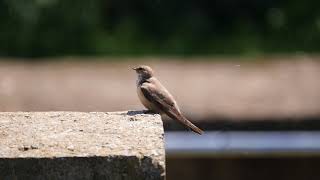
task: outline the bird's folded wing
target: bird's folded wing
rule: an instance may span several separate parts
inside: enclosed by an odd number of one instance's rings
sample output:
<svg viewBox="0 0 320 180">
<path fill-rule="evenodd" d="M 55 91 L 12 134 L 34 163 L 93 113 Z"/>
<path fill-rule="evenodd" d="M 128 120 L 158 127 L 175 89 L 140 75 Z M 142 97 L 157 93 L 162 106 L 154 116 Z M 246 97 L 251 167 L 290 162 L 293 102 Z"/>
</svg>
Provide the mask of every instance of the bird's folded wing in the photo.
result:
<svg viewBox="0 0 320 180">
<path fill-rule="evenodd" d="M 189 127 L 190 128 L 195 132 L 199 134 L 201 134 L 204 132 L 184 117 L 177 108 L 174 101 L 171 96 L 166 90 L 162 90 L 156 89 L 156 87 L 152 85 L 143 85 L 142 87 L 141 85 L 141 90 L 144 96 L 151 102 L 170 117 L 179 121 L 184 125 Z"/>
<path fill-rule="evenodd" d="M 155 105 L 161 110 L 165 112 L 172 111 L 172 110 L 175 111 L 174 102 L 173 100 L 167 92 L 163 90 L 163 91 L 156 88 L 155 86 L 151 85 L 143 85 L 142 87 L 141 85 L 141 90 L 144 96 L 151 102 Z M 173 113 L 175 112 L 170 112 Z"/>
</svg>

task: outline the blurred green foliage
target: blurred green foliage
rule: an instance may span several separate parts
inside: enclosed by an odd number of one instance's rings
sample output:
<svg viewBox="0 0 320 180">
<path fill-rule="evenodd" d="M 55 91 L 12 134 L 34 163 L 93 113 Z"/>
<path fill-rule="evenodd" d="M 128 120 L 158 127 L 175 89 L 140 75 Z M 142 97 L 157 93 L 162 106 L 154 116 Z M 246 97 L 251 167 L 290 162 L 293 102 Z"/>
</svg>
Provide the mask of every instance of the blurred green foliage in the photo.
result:
<svg viewBox="0 0 320 180">
<path fill-rule="evenodd" d="M 38 57 L 53 56 L 80 55 L 179 55 L 248 54 L 306 52 L 320 52 L 320 2 L 315 0 L 307 0 L 303 1 L 293 0 L 288 1 L 282 0 L 206 0 L 197 1 L 187 0 L 182 1 L 160 0 L 79 0 L 75 1 L 51 0 L 0 0 L 0 56 Z"/>
</svg>

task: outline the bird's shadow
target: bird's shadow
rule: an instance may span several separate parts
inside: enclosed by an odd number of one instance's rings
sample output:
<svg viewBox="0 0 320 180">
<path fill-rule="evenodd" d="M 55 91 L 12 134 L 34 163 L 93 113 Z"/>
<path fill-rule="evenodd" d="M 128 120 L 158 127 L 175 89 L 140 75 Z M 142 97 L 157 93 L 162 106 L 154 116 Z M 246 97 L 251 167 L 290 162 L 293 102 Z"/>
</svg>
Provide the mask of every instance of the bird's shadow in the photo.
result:
<svg viewBox="0 0 320 180">
<path fill-rule="evenodd" d="M 158 114 L 154 112 L 149 110 L 137 110 L 135 111 L 128 111 L 127 114 L 128 115 L 132 116 L 140 114 Z"/>
</svg>

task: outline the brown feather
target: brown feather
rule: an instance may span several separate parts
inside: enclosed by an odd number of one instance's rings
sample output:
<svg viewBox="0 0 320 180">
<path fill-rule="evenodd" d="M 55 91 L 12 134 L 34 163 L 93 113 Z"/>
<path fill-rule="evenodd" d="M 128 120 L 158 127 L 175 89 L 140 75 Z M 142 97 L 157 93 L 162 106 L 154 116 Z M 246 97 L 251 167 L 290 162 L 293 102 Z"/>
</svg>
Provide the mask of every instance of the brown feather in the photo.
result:
<svg viewBox="0 0 320 180">
<path fill-rule="evenodd" d="M 183 125 L 188 127 L 195 132 L 199 134 L 203 134 L 203 131 L 196 126 L 183 116 L 180 111 L 176 103 L 171 95 L 160 83 L 157 79 L 153 78 L 152 78 L 148 81 L 152 81 L 150 82 L 146 82 L 141 85 L 141 91 L 146 99 L 148 99 L 150 102 L 156 106 L 156 109 L 149 109 L 152 110 L 159 110 L 163 111 L 158 113 L 163 113 L 167 115 L 171 118 L 179 121 Z"/>
</svg>

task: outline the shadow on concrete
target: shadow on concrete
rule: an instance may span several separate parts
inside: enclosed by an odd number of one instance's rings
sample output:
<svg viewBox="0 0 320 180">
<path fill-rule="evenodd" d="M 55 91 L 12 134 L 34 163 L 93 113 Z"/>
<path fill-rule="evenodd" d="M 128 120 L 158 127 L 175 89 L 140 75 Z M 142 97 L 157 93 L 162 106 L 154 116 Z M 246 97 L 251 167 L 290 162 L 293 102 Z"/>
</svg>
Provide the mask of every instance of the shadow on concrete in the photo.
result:
<svg viewBox="0 0 320 180">
<path fill-rule="evenodd" d="M 143 179 L 148 180 L 153 180 L 164 179 L 164 169 L 159 165 L 153 163 L 150 157 L 139 158 L 134 156 L 112 156 L 110 157 L 70 157 L 48 158 L 0 158 L 0 179 L 9 180 L 37 180 L 44 179 L 67 180 L 134 180 L 139 180 Z"/>
</svg>

